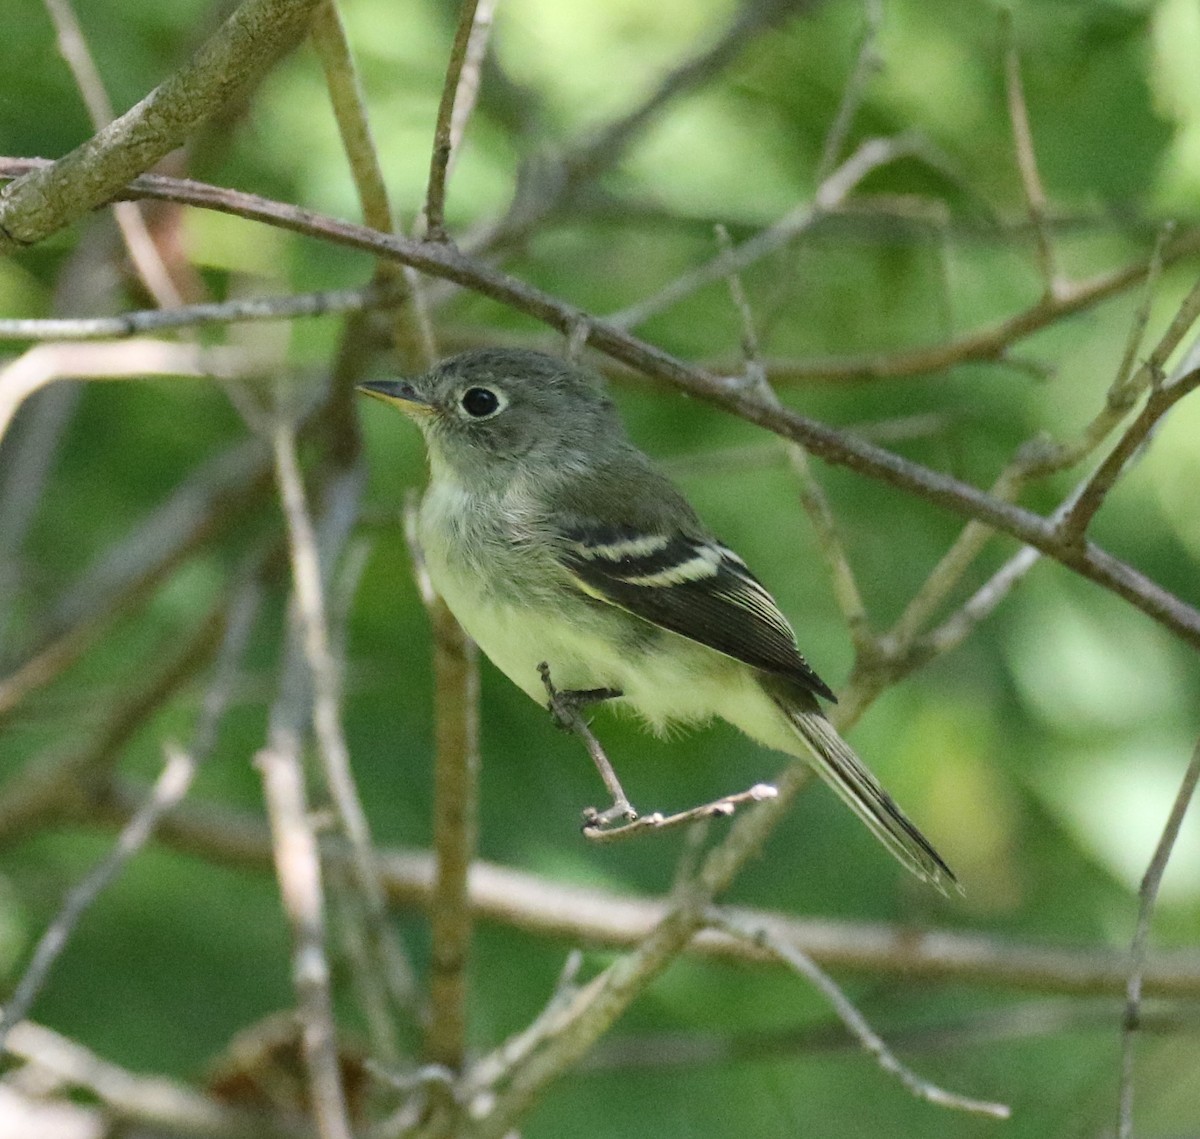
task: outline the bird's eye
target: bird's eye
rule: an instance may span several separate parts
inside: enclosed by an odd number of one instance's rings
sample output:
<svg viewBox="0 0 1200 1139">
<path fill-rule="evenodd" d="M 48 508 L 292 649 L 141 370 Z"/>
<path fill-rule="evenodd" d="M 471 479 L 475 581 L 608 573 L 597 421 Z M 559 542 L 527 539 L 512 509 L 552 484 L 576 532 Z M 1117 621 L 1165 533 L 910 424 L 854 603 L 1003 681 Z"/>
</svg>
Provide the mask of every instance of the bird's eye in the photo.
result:
<svg viewBox="0 0 1200 1139">
<path fill-rule="evenodd" d="M 473 387 L 466 390 L 463 394 L 460 401 L 461 406 L 466 413 L 475 418 L 485 418 L 495 414 L 501 407 L 500 397 L 492 389 L 481 387 Z"/>
</svg>

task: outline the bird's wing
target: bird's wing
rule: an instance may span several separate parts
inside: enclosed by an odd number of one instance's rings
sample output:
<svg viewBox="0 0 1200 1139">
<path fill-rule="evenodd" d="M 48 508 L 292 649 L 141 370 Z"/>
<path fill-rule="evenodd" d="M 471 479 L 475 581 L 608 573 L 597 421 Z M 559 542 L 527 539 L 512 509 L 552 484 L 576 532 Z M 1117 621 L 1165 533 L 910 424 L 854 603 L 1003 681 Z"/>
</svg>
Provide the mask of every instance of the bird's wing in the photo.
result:
<svg viewBox="0 0 1200 1139">
<path fill-rule="evenodd" d="M 643 528 L 590 522 L 577 517 L 561 531 L 558 556 L 579 587 L 589 595 L 615 605 L 643 619 L 762 670 L 791 679 L 816 694 L 834 701 L 834 695 L 798 651 L 792 628 L 769 593 L 735 553 L 709 537 L 663 527 Z"/>
</svg>

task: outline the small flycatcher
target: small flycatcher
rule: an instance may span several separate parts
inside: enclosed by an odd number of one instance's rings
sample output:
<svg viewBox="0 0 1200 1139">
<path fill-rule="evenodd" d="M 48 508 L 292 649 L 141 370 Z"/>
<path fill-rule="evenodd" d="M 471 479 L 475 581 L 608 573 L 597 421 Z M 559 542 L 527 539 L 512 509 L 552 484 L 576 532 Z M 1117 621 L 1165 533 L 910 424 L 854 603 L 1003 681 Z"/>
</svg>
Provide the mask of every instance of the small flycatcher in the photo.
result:
<svg viewBox="0 0 1200 1139">
<path fill-rule="evenodd" d="M 940 889 L 956 881 L 948 866 L 823 715 L 817 698 L 835 699 L 798 650 L 791 625 L 739 556 L 712 537 L 684 497 L 628 439 L 614 406 L 589 371 L 533 351 L 492 349 L 467 352 L 442 362 L 414 381 L 364 383 L 363 392 L 399 407 L 421 427 L 430 457 L 431 481 L 421 508 L 419 534 L 432 583 L 462 626 L 497 667 L 532 698 L 545 703 L 548 687 L 538 669 L 544 662 L 560 695 L 580 701 L 611 699 L 632 708 L 655 730 L 721 717 L 770 748 L 807 760 L 904 866 Z M 629 809 L 627 800 L 600 817 L 607 822 Z"/>
</svg>

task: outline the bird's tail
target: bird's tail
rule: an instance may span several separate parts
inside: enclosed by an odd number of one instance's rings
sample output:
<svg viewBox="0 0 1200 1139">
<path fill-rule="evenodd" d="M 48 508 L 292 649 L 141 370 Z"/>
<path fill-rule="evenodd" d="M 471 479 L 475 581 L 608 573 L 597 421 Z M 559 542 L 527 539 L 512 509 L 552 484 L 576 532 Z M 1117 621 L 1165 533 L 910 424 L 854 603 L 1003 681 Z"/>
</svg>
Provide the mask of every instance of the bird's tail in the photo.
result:
<svg viewBox="0 0 1200 1139">
<path fill-rule="evenodd" d="M 816 761 L 814 765 L 820 775 L 899 861 L 920 878 L 946 894 L 948 884 L 961 890 L 953 873 L 931 844 L 909 819 L 822 713 L 814 706 L 812 710 L 799 707 L 784 693 L 774 693 L 773 698 Z"/>
</svg>

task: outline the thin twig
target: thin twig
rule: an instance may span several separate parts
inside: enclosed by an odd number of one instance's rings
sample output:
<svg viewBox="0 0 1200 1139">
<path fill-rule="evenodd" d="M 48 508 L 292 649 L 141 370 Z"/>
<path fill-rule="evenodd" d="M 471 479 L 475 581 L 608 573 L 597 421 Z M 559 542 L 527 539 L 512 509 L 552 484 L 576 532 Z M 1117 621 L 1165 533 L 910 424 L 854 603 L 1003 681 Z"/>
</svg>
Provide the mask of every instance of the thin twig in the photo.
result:
<svg viewBox="0 0 1200 1139">
<path fill-rule="evenodd" d="M 392 306 L 402 293 L 395 284 L 373 283 L 356 288 L 320 291 L 273 297 L 256 297 L 179 306 L 175 308 L 134 311 L 112 316 L 73 318 L 0 318 L 0 340 L 72 341 L 122 338 L 177 328 L 243 322 L 285 320 L 367 310 Z"/>
<path fill-rule="evenodd" d="M 0 370 L 0 440 L 4 435 L 13 417 L 24 400 L 49 383 L 62 378 L 114 380 L 160 375 L 215 377 L 233 377 L 245 372 L 248 362 L 244 354 L 228 348 L 208 348 L 149 339 L 135 339 L 112 344 L 41 344 L 31 348 Z"/>
<path fill-rule="evenodd" d="M 111 709 L 95 731 L 81 740 L 72 740 L 67 746 L 35 756 L 0 788 L 0 841 L 12 841 L 49 819 L 68 815 L 83 806 L 91 790 L 102 785 L 119 760 L 127 742 L 153 712 L 167 700 L 204 665 L 221 641 L 226 625 L 227 600 L 221 599 L 211 608 L 192 635 L 167 662 Z"/>
<path fill-rule="evenodd" d="M 740 272 L 787 245 L 841 206 L 847 196 L 870 174 L 881 167 L 918 152 L 920 147 L 913 139 L 871 139 L 863 143 L 818 186 L 813 202 L 800 205 L 768 228 L 726 253 L 721 253 L 707 263 L 678 277 L 655 294 L 605 318 L 607 324 L 623 330 L 637 328 L 655 315 L 667 310 L 705 286 L 727 277 L 732 272 Z"/>
<path fill-rule="evenodd" d="M 1117 1131 L 1118 1139 L 1132 1139 L 1133 1131 L 1134 1065 L 1134 1042 L 1140 1023 L 1142 994 L 1145 978 L 1145 967 L 1151 920 L 1162 878 L 1170 858 L 1184 818 L 1200 780 L 1200 741 L 1195 748 L 1150 863 L 1140 885 L 1138 916 L 1131 948 L 1131 961 L 1126 990 L 1126 1002 L 1121 1041 L 1121 1060 Z"/>
<path fill-rule="evenodd" d="M 277 876 L 293 939 L 293 974 L 312 1111 L 320 1139 L 352 1139 L 338 1059 L 338 1047 L 330 990 L 330 972 L 325 950 L 324 904 L 317 844 L 307 812 L 298 738 L 284 739 L 279 732 L 271 745 L 260 752 L 255 760 L 262 777 L 265 799 L 271 823 Z"/>
<path fill-rule="evenodd" d="M 73 8 L 68 0 L 42 0 L 55 26 L 59 50 L 71 71 L 95 129 L 100 130 L 114 118 L 114 110 Z M 147 226 L 140 206 L 135 203 L 115 203 L 113 209 L 119 230 L 134 267 L 146 288 L 157 304 L 164 308 L 172 308 L 182 304 L 182 297 L 170 275 Z"/>
<path fill-rule="evenodd" d="M 1052 301 L 1058 297 L 1061 283 L 1056 266 L 1056 261 L 1047 216 L 1047 202 L 1038 167 L 1020 70 L 1013 16 L 1009 10 L 1003 8 L 1002 16 L 1007 43 L 1005 49 L 1005 74 L 1008 112 L 1014 141 L 1015 154 L 1029 217 L 1036 239 L 1037 257 L 1046 298 Z"/>
<path fill-rule="evenodd" d="M 0 678 L 0 719 L 9 714 L 25 699 L 57 678 L 86 651 L 115 620 L 139 603 L 200 545 L 220 532 L 222 527 L 262 495 L 269 475 L 269 460 L 261 443 L 240 444 L 206 462 L 174 488 L 171 494 L 124 537 L 110 545 L 83 573 L 65 585 L 51 606 L 42 631 L 10 673 Z"/>
<path fill-rule="evenodd" d="M 730 935 L 748 940 L 770 951 L 821 992 L 845 1027 L 885 1072 L 897 1078 L 914 1096 L 941 1107 L 1003 1119 L 1009 1118 L 1011 1111 L 1006 1105 L 967 1097 L 946 1090 L 920 1077 L 900 1061 L 832 978 L 810 958 L 787 943 L 776 941 L 767 929 L 750 925 L 717 908 L 708 913 L 708 923 Z"/>
<path fill-rule="evenodd" d="M 310 33 L 320 59 L 344 150 L 348 159 L 365 221 L 373 228 L 385 233 L 393 229 L 393 218 L 386 183 L 372 134 L 361 83 L 353 58 L 336 0 L 320 0 L 315 9 Z"/>
<path fill-rule="evenodd" d="M 79 1089 L 103 1108 L 103 1116 L 87 1134 L 110 1134 L 114 1126 L 131 1128 L 140 1123 L 156 1134 L 206 1136 L 212 1139 L 302 1139 L 293 1128 L 263 1113 L 248 1113 L 221 1104 L 185 1084 L 159 1076 L 139 1075 L 104 1059 L 82 1045 L 46 1027 L 26 1020 L 14 1026 L 7 1040 L 7 1054 L 73 1089 Z"/>
<path fill-rule="evenodd" d="M 499 0 L 476 0 L 475 11 L 465 55 L 455 95 L 450 127 L 450 151 L 446 172 L 447 180 L 453 172 L 460 154 L 463 140 L 477 100 L 482 78 L 482 69 L 490 40 L 495 12 Z"/>
<path fill-rule="evenodd" d="M 864 0 L 864 26 L 852 70 L 845 84 L 837 112 L 825 138 L 816 171 L 816 183 L 823 183 L 836 166 L 865 95 L 866 87 L 882 64 L 875 45 L 884 19 L 884 6 L 882 0 Z"/>
<path fill-rule="evenodd" d="M 355 882 L 366 903 L 372 944 L 398 1007 L 411 1010 L 413 1003 L 413 984 L 406 958 L 387 926 L 386 909 L 371 841 L 370 828 L 357 793 L 341 719 L 341 683 L 338 666 L 331 654 L 320 555 L 299 468 L 294 434 L 281 415 L 273 431 L 271 439 L 281 500 L 287 523 L 295 602 L 312 689 L 312 720 L 325 780 L 352 850 Z M 352 508 L 340 512 L 352 517 Z"/>
<path fill-rule="evenodd" d="M 715 1066 L 726 1067 L 740 1062 L 806 1055 L 835 1054 L 861 1048 L 857 1039 L 844 1028 L 821 1021 L 780 1028 L 723 1031 L 719 1029 L 639 1032 L 610 1037 L 599 1043 L 580 1064 L 579 1073 L 661 1070 Z M 943 1013 L 911 1025 L 903 1024 L 888 1028 L 887 1038 L 893 1048 L 903 1046 L 905 1051 L 961 1054 L 966 1047 L 989 1048 L 1010 1042 L 1047 1040 L 1067 1034 L 1111 1032 L 1115 1004 L 1110 998 L 1091 999 L 1038 997 L 1028 1001 L 975 1009 L 962 1013 Z M 1200 1026 L 1200 1008 L 1191 1003 L 1165 1005 L 1155 1001 L 1143 1012 L 1143 1030 L 1161 1036 L 1191 1032 Z"/>
<path fill-rule="evenodd" d="M 507 1087 L 497 1094 L 492 1110 L 481 1120 L 471 1120 L 461 1133 L 477 1139 L 500 1139 L 514 1126 L 551 1083 L 571 1067 L 687 945 L 704 922 L 704 914 L 716 896 L 726 890 L 747 860 L 756 854 L 810 774 L 807 765 L 796 762 L 783 769 L 773 782 L 780 794 L 739 815 L 721 843 L 710 850 L 691 877 L 677 884 L 664 917 L 635 948 L 582 988 L 568 1004 L 557 1023 L 549 1027 L 546 1041 L 512 1074 Z"/>
<path fill-rule="evenodd" d="M 366 101 L 337 0 L 321 0 L 314 14 L 311 36 L 323 69 L 342 144 L 351 170 L 365 223 L 380 232 L 392 232 L 396 227 L 386 183 L 370 125 Z M 381 294 L 393 312 L 393 336 L 397 344 L 405 342 L 411 324 L 426 357 L 434 355 L 433 336 L 421 277 L 409 267 L 379 260 L 369 289 Z M 356 376 L 347 370 L 347 359 L 363 336 L 360 321 L 352 320 L 347 324 L 337 356 L 335 398 L 349 400 Z M 400 303 L 407 297 L 411 304 Z"/>
<path fill-rule="evenodd" d="M 445 225 L 445 200 L 447 176 L 453 150 L 454 134 L 453 128 L 456 104 L 464 95 L 461 84 L 476 16 L 477 0 L 461 0 L 457 25 L 448 60 L 437 116 L 424 211 L 426 237 L 431 241 L 444 242 L 449 240 Z"/>
<path fill-rule="evenodd" d="M 1119 478 L 1126 465 L 1146 440 L 1152 430 L 1177 402 L 1200 385 L 1200 368 L 1196 368 L 1173 382 L 1153 389 L 1142 411 L 1129 426 L 1112 450 L 1087 481 L 1074 504 L 1062 520 L 1059 529 L 1060 538 L 1068 544 L 1082 545 L 1088 526 Z M 1200 285 L 1196 291 L 1200 297 Z"/>
<path fill-rule="evenodd" d="M 708 803 L 700 805 L 672 815 L 665 815 L 657 812 L 640 816 L 632 822 L 614 826 L 585 825 L 582 834 L 593 843 L 604 844 L 631 838 L 648 832 L 661 833 L 709 819 L 728 817 L 734 814 L 737 807 L 744 804 L 761 802 L 776 796 L 777 792 L 773 785 L 760 783 L 744 791 L 727 795 Z"/>
<path fill-rule="evenodd" d="M 579 992 L 578 977 L 583 964 L 583 953 L 576 948 L 568 953 L 549 999 L 541 1011 L 525 1028 L 508 1039 L 490 1053 L 481 1057 L 472 1065 L 468 1079 L 463 1082 L 464 1099 L 471 1099 L 507 1080 L 512 1071 L 517 1067 L 542 1044 Z"/>
<path fill-rule="evenodd" d="M 798 482 L 801 503 L 809 519 L 830 576 L 835 598 L 857 651 L 863 653 L 872 643 L 868 617 L 858 584 L 829 502 L 824 490 L 813 474 L 804 449 L 796 443 L 787 443 L 785 449 L 789 465 Z M 768 381 L 761 364 L 758 339 L 752 314 L 740 276 L 733 261 L 733 249 L 726 227 L 717 226 L 718 244 L 729 265 L 727 281 L 731 299 L 740 317 L 746 384 L 766 404 L 777 407 L 782 406 L 778 396 Z"/>
<path fill-rule="evenodd" d="M 804 6 L 804 0 L 741 0 L 728 23 L 705 49 L 681 59 L 637 105 L 596 129 L 565 151 L 557 161 L 548 162 L 540 155 L 522 169 L 511 207 L 499 221 L 485 226 L 464 240 L 463 246 L 476 256 L 489 257 L 504 249 L 517 246 L 549 216 L 575 201 L 581 191 L 594 189 L 603 173 L 617 164 L 636 139 L 668 105 L 706 82 L 732 62 L 755 36 Z"/>
</svg>

